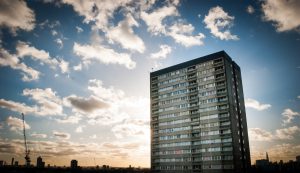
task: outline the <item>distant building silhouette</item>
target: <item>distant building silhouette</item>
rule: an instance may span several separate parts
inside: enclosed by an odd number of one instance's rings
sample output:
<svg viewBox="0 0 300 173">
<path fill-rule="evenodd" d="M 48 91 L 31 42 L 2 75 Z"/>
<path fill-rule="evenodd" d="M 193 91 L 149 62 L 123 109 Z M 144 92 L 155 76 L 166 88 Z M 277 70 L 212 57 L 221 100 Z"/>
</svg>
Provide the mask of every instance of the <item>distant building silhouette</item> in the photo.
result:
<svg viewBox="0 0 300 173">
<path fill-rule="evenodd" d="M 78 161 L 76 160 L 71 160 L 71 166 L 70 164 L 71 168 L 77 168 L 78 166 Z"/>
<path fill-rule="evenodd" d="M 266 159 L 264 159 L 256 160 L 256 167 L 258 168 L 262 168 L 263 169 L 267 167 L 268 167 L 269 163 L 269 159 L 267 151 L 266 154 Z"/>
<path fill-rule="evenodd" d="M 14 157 L 12 157 L 11 162 L 11 166 L 14 166 Z"/>
<path fill-rule="evenodd" d="M 45 166 L 45 162 L 43 162 L 42 158 L 40 155 L 37 159 L 37 165 L 36 163 L 37 168 L 44 168 Z"/>
<path fill-rule="evenodd" d="M 300 163 L 300 155 L 298 156 L 296 156 L 296 162 Z"/>
</svg>

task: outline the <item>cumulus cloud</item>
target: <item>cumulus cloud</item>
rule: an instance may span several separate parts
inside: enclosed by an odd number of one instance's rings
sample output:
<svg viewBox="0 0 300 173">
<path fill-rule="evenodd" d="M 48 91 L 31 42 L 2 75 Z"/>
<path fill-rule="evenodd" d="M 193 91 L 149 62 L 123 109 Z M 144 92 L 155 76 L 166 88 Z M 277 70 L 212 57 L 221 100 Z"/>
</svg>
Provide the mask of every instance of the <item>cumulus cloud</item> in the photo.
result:
<svg viewBox="0 0 300 173">
<path fill-rule="evenodd" d="M 295 112 L 289 108 L 288 108 L 284 110 L 282 114 L 283 118 L 283 125 L 285 125 L 291 123 L 292 121 L 296 116 L 300 116 L 300 114 L 297 112 Z"/>
<path fill-rule="evenodd" d="M 58 38 L 53 41 L 56 43 L 57 43 L 60 49 L 63 48 L 63 43 L 62 39 Z"/>
<path fill-rule="evenodd" d="M 27 31 L 32 31 L 35 26 L 35 15 L 33 11 L 27 5 L 25 1 L 13 0 L 1 0 L 0 3 L 0 26 L 4 26 L 7 27 L 15 34 L 18 29 L 26 30 Z"/>
<path fill-rule="evenodd" d="M 246 10 L 249 14 L 253 14 L 255 11 L 256 10 L 252 7 L 254 6 L 249 5 Z"/>
<path fill-rule="evenodd" d="M 73 67 L 74 70 L 77 71 L 81 71 L 82 69 L 82 64 L 80 62 L 78 65 L 74 66 Z"/>
<path fill-rule="evenodd" d="M 37 108 L 36 107 L 32 107 L 25 105 L 27 104 L 12 101 L 3 99 L 0 99 L 0 107 L 2 108 L 9 109 L 9 110 L 17 112 L 26 114 L 29 113 L 36 112 L 37 110 Z"/>
<path fill-rule="evenodd" d="M 109 107 L 110 105 L 102 100 L 94 96 L 90 96 L 89 98 L 84 98 L 73 95 L 66 98 L 65 98 L 74 108 L 80 111 L 87 112 L 85 113 L 90 113 L 96 110 L 101 109 L 105 109 Z"/>
<path fill-rule="evenodd" d="M 77 33 L 80 33 L 84 31 L 81 27 L 77 26 L 76 25 L 76 29 Z"/>
<path fill-rule="evenodd" d="M 256 100 L 249 98 L 245 100 L 245 105 L 246 107 L 255 109 L 259 111 L 265 110 L 270 108 L 272 106 L 269 104 L 263 104 Z"/>
<path fill-rule="evenodd" d="M 105 47 L 101 45 L 79 45 L 81 44 L 75 42 L 74 46 L 73 47 L 73 52 L 78 56 L 82 58 L 83 62 L 83 63 L 88 64 L 92 61 L 90 60 L 96 60 L 104 64 L 117 64 L 122 65 L 129 69 L 131 69 L 135 68 L 136 64 L 131 58 L 129 54 L 125 53 L 121 53 L 115 52 L 115 50 Z"/>
<path fill-rule="evenodd" d="M 300 95 L 296 97 L 298 98 L 299 99 L 300 99 Z"/>
<path fill-rule="evenodd" d="M 135 120 L 128 120 L 128 118 L 125 122 L 115 125 L 112 129 L 112 131 L 118 139 L 119 138 L 131 137 L 144 136 L 148 136 L 149 134 L 149 123 L 146 121 L 142 120 L 138 120 L 134 119 Z"/>
<path fill-rule="evenodd" d="M 211 33 L 212 34 L 216 37 L 222 40 L 237 40 L 239 39 L 237 35 L 232 35 L 229 29 L 233 26 L 233 24 L 234 16 L 232 16 L 228 15 L 228 13 L 224 11 L 222 7 L 217 6 L 210 9 L 208 15 L 205 16 L 204 21 L 205 24 L 207 29 L 210 29 Z"/>
<path fill-rule="evenodd" d="M 85 126 L 78 126 L 75 130 L 76 133 L 82 133 L 83 131 L 83 127 Z"/>
<path fill-rule="evenodd" d="M 61 139 L 70 139 L 71 135 L 68 133 L 56 131 L 53 131 L 53 134 L 56 138 Z"/>
<path fill-rule="evenodd" d="M 96 136 L 98 135 L 94 134 L 88 137 L 91 139 L 96 139 L 98 137 Z"/>
<path fill-rule="evenodd" d="M 55 90 L 54 92 L 51 88 L 41 89 L 37 88 L 35 89 L 24 89 L 22 95 L 28 97 L 36 103 L 36 105 L 30 106 L 26 105 L 26 104 L 9 100 L 1 99 L 0 100 L 0 107 L 13 111 L 26 114 L 32 114 L 41 116 L 52 115 L 64 115 L 63 113 L 62 102 L 58 95 L 57 97 Z"/>
<path fill-rule="evenodd" d="M 171 36 L 175 41 L 177 43 L 181 44 L 186 47 L 189 47 L 199 45 L 203 45 L 203 40 L 205 37 L 206 36 L 202 33 L 198 33 L 198 35 L 192 35 L 194 29 L 193 25 L 189 24 L 185 24 L 180 22 L 178 23 L 176 23 L 170 27 L 168 32 L 167 35 Z"/>
<path fill-rule="evenodd" d="M 249 131 L 249 136 L 250 140 L 257 141 L 270 141 L 274 138 L 273 137 L 272 133 L 269 132 L 263 129 L 259 128 L 250 128 Z"/>
<path fill-rule="evenodd" d="M 125 95 L 124 91 L 117 89 L 116 90 L 113 86 L 107 87 L 107 88 L 103 86 L 103 82 L 100 80 L 94 79 L 90 79 L 88 83 L 88 90 L 92 91 L 95 95 L 104 100 L 114 101 L 118 101 L 124 97 Z"/>
<path fill-rule="evenodd" d="M 275 26 L 277 31 L 280 32 L 295 30 L 299 31 L 300 23 L 300 16 L 299 12 L 300 6 L 300 2 L 297 0 L 281 0 L 275 1 L 271 0 L 267 0 L 262 3 L 262 10 L 264 14 L 263 17 L 264 20 L 274 22 L 274 26 Z"/>
<path fill-rule="evenodd" d="M 294 136 L 298 133 L 300 132 L 300 128 L 297 126 L 294 126 L 285 128 L 277 129 L 273 132 L 273 133 L 260 128 L 250 128 L 249 131 L 249 136 L 250 140 L 255 141 L 264 141 L 281 140 L 289 140 L 294 139 Z"/>
<path fill-rule="evenodd" d="M 59 63 L 59 67 L 60 67 L 62 73 L 68 73 L 69 71 L 69 62 L 65 61 L 66 60 L 61 59 Z"/>
<path fill-rule="evenodd" d="M 143 41 L 141 38 L 134 34 L 134 32 L 132 28 L 133 26 L 138 27 L 139 25 L 135 19 L 133 18 L 131 14 L 128 14 L 124 20 L 120 22 L 119 23 L 116 27 L 113 27 L 108 30 L 106 35 L 110 42 L 112 43 L 116 42 L 120 44 L 123 48 L 128 49 L 134 51 L 139 51 L 137 52 L 143 53 L 145 49 L 145 46 Z"/>
<path fill-rule="evenodd" d="M 4 48 L 0 47 L 0 66 L 8 66 L 12 68 L 13 69 L 19 70 L 21 71 L 23 76 L 22 80 L 25 81 L 30 81 L 39 79 L 40 73 L 40 72 L 28 66 L 24 63 L 20 61 L 26 57 L 28 57 L 36 61 L 39 61 L 42 65 L 46 64 L 50 66 L 50 68 L 55 69 L 58 65 L 61 69 L 62 73 L 64 73 L 68 72 L 68 62 L 62 59 L 61 59 L 60 63 L 57 59 L 50 57 L 49 53 L 44 50 L 40 50 L 32 46 L 31 46 L 27 43 L 20 41 L 18 41 L 16 47 L 16 54 L 11 54 L 6 50 Z"/>
<path fill-rule="evenodd" d="M 295 134 L 300 132 L 300 128 L 297 126 L 293 126 L 291 127 L 279 129 L 278 128 L 275 132 L 275 136 L 279 139 L 293 139 Z"/>
<path fill-rule="evenodd" d="M 23 95 L 28 97 L 33 100 L 38 104 L 38 111 L 36 112 L 35 113 L 42 116 L 49 115 L 62 115 L 63 108 L 62 107 L 62 103 L 61 99 L 57 96 L 55 90 L 54 92 L 51 88 L 41 89 L 38 88 L 34 89 L 24 89 L 23 91 Z"/>
<path fill-rule="evenodd" d="M 179 12 L 177 10 L 176 6 L 170 5 L 172 6 L 165 6 L 155 10 L 153 12 L 149 13 L 148 13 L 144 11 L 141 12 L 141 17 L 145 22 L 148 27 L 148 31 L 154 35 L 166 34 L 166 24 L 163 24 L 163 20 L 167 17 L 172 16 L 179 16 Z"/>
<path fill-rule="evenodd" d="M 23 120 L 15 117 L 9 116 L 6 120 L 7 125 L 9 126 L 11 131 L 20 132 L 23 130 Z M 25 121 L 24 125 L 25 123 L 25 129 L 29 129 L 31 128 Z"/>
<path fill-rule="evenodd" d="M 54 119 L 59 123 L 63 123 L 64 124 L 68 123 L 73 124 L 78 124 L 81 119 L 82 119 L 80 114 L 76 114 L 78 115 L 70 116 L 65 117 L 67 118 L 61 119 Z"/>
<path fill-rule="evenodd" d="M 52 37 L 53 36 L 59 35 L 57 34 L 59 33 L 55 30 L 51 30 Z"/>
<path fill-rule="evenodd" d="M 54 69 L 56 65 L 58 65 L 59 62 L 54 58 L 51 58 L 49 54 L 50 53 L 43 50 L 40 50 L 32 46 L 31 46 L 27 43 L 20 41 L 17 44 L 16 48 L 18 56 L 21 58 L 28 56 L 34 60 L 39 61 L 43 64 L 47 64 L 48 65 L 52 68 Z"/>
<path fill-rule="evenodd" d="M 31 136 L 35 138 L 47 138 L 47 134 L 37 133 L 35 132 L 30 135 Z"/>
<path fill-rule="evenodd" d="M 25 64 L 22 62 L 20 62 L 19 57 L 18 59 L 17 55 L 10 54 L 8 51 L 0 47 L 0 66 L 8 66 L 12 68 L 12 69 L 19 70 L 21 71 L 23 76 L 22 79 L 24 81 L 30 81 L 39 79 L 40 72 L 29 67 Z"/>
<path fill-rule="evenodd" d="M 85 23 L 89 23 L 93 22 L 99 28 L 106 31 L 109 24 L 109 20 L 113 17 L 114 12 L 121 7 L 124 7 L 131 2 L 133 1 L 131 0 L 121 0 L 111 1 L 107 0 L 103 1 L 91 1 L 71 0 L 63 0 L 62 3 L 70 5 L 73 7 L 74 11 L 78 13 L 79 15 L 84 17 L 84 21 Z"/>
<path fill-rule="evenodd" d="M 168 56 L 167 55 L 171 53 L 172 49 L 170 46 L 166 45 L 160 45 L 160 50 L 158 52 L 154 53 L 152 53 L 150 57 L 153 59 L 164 59 Z"/>
</svg>

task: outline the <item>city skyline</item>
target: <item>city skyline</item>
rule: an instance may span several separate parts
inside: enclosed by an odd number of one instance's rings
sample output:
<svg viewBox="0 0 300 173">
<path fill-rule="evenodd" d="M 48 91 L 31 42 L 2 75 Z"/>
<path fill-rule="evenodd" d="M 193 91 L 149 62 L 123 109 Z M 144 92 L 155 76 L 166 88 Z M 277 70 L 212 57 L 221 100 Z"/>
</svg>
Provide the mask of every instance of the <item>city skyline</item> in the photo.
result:
<svg viewBox="0 0 300 173">
<path fill-rule="evenodd" d="M 75 159 L 83 166 L 100 165 L 121 166 L 150 167 L 150 96 L 149 77 L 151 72 L 223 50 L 241 67 L 252 164 L 258 159 L 264 158 L 267 151 L 271 161 L 280 160 L 287 161 L 300 154 L 300 80 L 300 36 L 299 32 L 300 22 L 300 3 L 295 0 L 234 2 L 228 3 L 217 1 L 143 1 L 121 0 L 117 3 L 109 1 L 73 1 L 69 0 L 19 1 L 2 0 L 0 4 L 0 117 L 0 160 L 10 161 L 12 157 L 19 161 L 19 165 L 24 163 L 24 153 L 21 112 L 25 114 L 27 136 L 32 159 L 41 155 L 46 164 L 57 165 L 69 165 L 70 160 Z"/>
</svg>

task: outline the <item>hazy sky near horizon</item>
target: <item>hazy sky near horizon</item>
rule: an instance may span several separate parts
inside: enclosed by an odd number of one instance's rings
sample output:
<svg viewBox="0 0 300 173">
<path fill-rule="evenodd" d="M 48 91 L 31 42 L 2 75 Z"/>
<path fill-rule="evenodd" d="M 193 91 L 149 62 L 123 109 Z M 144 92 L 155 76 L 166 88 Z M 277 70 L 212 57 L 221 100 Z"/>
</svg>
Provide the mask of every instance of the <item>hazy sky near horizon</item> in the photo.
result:
<svg viewBox="0 0 300 173">
<path fill-rule="evenodd" d="M 213 1 L 182 0 L 150 1 L 118 0 L 114 1 L 106 0 L 48 0 L 35 1 L 0 0 L 0 159 L 9 162 L 12 156 L 21 164 L 25 163 L 22 130 L 21 111 L 25 114 L 27 135 L 32 160 L 35 165 L 37 155 L 42 155 L 47 164 L 69 165 L 71 159 L 77 159 L 80 165 L 140 166 L 150 167 L 150 127 L 149 72 L 223 50 L 241 67 L 246 104 L 248 128 L 252 161 L 263 158 L 267 150 L 271 160 L 290 160 L 300 153 L 300 15 L 300 1 L 294 0 Z"/>
</svg>

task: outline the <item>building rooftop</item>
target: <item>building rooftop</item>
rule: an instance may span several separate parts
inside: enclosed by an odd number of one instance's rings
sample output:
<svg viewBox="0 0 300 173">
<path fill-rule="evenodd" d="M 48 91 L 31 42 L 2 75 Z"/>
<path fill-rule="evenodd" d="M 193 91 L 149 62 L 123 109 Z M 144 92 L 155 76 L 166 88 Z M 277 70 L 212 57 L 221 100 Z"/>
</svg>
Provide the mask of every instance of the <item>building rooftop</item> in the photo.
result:
<svg viewBox="0 0 300 173">
<path fill-rule="evenodd" d="M 232 60 L 228 54 L 223 50 L 218 52 L 217 52 L 201 57 L 188 61 L 175 65 L 162 69 L 155 71 L 150 73 L 150 77 L 158 76 L 159 75 L 174 71 L 180 69 L 188 67 L 192 65 L 197 64 L 211 60 L 215 59 L 219 57 L 224 57 L 231 61 L 233 61 Z"/>
</svg>

